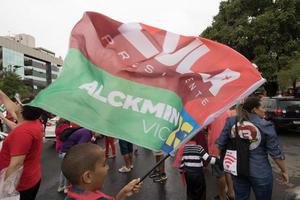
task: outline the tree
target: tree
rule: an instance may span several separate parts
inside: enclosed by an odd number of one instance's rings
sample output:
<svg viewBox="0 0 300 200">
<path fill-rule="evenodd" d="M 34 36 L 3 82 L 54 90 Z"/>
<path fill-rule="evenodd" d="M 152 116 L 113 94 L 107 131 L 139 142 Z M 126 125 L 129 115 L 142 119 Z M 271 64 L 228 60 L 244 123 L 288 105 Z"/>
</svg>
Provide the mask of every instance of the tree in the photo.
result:
<svg viewBox="0 0 300 200">
<path fill-rule="evenodd" d="M 267 91 L 268 95 L 274 95 L 278 87 L 277 82 L 277 76 L 279 71 L 286 70 L 290 59 L 299 53 L 300 41 L 300 0 L 295 0 L 229 0 L 220 2 L 219 13 L 214 18 L 213 24 L 204 31 L 201 36 L 223 43 L 235 49 L 257 65 L 262 74 L 268 81 L 264 86 Z"/>
<path fill-rule="evenodd" d="M 32 93 L 32 91 L 30 87 L 26 86 L 18 75 L 12 72 L 6 72 L 2 74 L 2 78 L 0 80 L 0 89 L 4 92 L 11 98 L 13 98 L 17 92 L 18 93 L 19 93 L 22 98 L 27 97 Z"/>
<path fill-rule="evenodd" d="M 284 90 L 291 86 L 293 87 L 294 96 L 295 96 L 296 90 L 296 84 L 300 79 L 300 55 L 291 60 L 288 64 L 287 67 L 289 69 L 285 70 L 281 70 L 278 74 L 278 82 L 281 87 L 282 90 Z"/>
</svg>

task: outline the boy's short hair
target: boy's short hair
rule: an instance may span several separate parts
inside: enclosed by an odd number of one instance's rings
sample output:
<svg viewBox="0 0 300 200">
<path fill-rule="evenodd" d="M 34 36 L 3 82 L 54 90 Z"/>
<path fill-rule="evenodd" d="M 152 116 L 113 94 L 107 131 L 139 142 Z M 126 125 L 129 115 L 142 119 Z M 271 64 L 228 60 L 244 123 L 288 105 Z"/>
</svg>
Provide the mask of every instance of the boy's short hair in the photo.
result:
<svg viewBox="0 0 300 200">
<path fill-rule="evenodd" d="M 94 171 L 95 169 L 96 162 L 100 159 L 99 154 L 97 150 L 101 149 L 98 145 L 89 143 L 85 143 L 83 144 L 79 144 L 72 147 L 67 153 L 63 160 L 61 168 L 64 175 L 69 181 L 71 184 L 75 185 L 79 183 L 80 178 L 84 172 L 89 171 Z"/>
</svg>

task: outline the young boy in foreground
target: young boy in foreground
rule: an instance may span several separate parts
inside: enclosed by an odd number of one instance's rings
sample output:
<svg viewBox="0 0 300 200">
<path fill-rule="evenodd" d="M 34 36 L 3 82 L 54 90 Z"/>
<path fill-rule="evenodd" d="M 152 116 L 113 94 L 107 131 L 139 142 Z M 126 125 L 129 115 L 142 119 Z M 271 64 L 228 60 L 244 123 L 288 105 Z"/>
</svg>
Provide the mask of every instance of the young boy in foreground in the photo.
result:
<svg viewBox="0 0 300 200">
<path fill-rule="evenodd" d="M 132 195 L 138 192 L 141 186 L 141 183 L 139 183 L 139 179 L 134 179 L 124 187 L 121 190 L 116 196 L 115 198 L 109 196 L 105 194 L 100 191 L 103 185 L 108 169 L 106 162 L 105 154 L 103 150 L 98 146 L 94 144 L 86 143 L 88 144 L 80 144 L 75 146 L 70 149 L 64 158 L 62 165 L 62 171 L 65 177 L 68 179 L 72 186 L 69 188 L 68 193 L 66 200 L 119 200 L 123 200 Z"/>
</svg>

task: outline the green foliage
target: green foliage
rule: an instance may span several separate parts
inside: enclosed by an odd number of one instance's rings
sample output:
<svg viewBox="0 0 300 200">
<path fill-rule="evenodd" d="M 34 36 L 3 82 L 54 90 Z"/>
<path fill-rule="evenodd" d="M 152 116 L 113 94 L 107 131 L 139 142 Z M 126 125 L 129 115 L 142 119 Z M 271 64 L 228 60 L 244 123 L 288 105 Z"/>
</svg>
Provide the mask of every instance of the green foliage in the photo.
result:
<svg viewBox="0 0 300 200">
<path fill-rule="evenodd" d="M 220 2 L 219 12 L 217 16 L 215 16 L 212 26 L 208 27 L 201 35 L 206 38 L 212 39 L 225 44 L 235 49 L 257 65 L 265 78 L 270 82 L 276 82 L 278 72 L 282 70 L 288 70 L 288 62 L 300 52 L 300 0 L 276 0 L 275 2 L 271 0 L 229 0 Z"/>
<path fill-rule="evenodd" d="M 5 93 L 11 98 L 17 93 L 19 93 L 22 98 L 28 97 L 31 93 L 32 91 L 29 87 L 25 85 L 19 76 L 14 73 L 10 72 L 6 72 L 1 76 L 3 76 L 0 80 L 0 89 Z"/>
<path fill-rule="evenodd" d="M 300 81 L 300 55 L 291 60 L 288 64 L 287 67 L 289 69 L 285 70 L 281 70 L 278 74 L 278 82 L 281 87 L 282 90 L 284 90 L 288 88 L 289 86 L 293 85 L 294 88 L 295 86 L 297 81 Z"/>
</svg>

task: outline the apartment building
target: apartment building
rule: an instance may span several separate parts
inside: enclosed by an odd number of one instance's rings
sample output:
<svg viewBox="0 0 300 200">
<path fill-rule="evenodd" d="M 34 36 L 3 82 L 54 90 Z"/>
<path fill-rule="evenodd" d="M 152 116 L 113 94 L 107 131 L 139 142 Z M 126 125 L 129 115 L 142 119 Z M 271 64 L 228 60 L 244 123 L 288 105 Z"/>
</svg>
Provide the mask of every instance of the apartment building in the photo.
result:
<svg viewBox="0 0 300 200">
<path fill-rule="evenodd" d="M 9 71 L 14 72 L 20 76 L 22 80 L 34 90 L 40 90 L 44 88 L 54 81 L 56 80 L 62 67 L 63 61 L 60 57 L 56 57 L 54 52 L 41 47 L 35 47 L 35 38 L 27 34 L 18 34 L 13 37 L 9 36 L 0 36 L 0 71 Z"/>
</svg>

